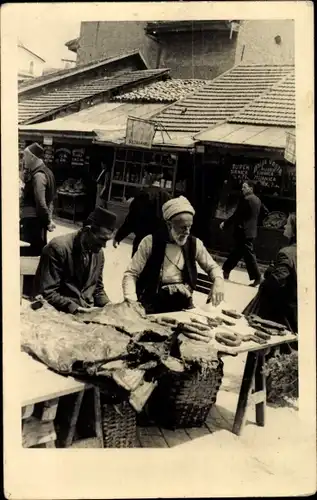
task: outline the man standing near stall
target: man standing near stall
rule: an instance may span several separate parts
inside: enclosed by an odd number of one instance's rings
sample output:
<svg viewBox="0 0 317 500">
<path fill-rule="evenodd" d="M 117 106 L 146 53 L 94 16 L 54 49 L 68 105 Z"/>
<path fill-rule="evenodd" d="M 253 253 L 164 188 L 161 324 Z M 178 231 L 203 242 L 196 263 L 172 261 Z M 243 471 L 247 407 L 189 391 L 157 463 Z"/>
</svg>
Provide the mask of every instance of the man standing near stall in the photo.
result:
<svg viewBox="0 0 317 500">
<path fill-rule="evenodd" d="M 55 227 L 52 221 L 53 206 L 56 190 L 55 178 L 53 172 L 44 164 L 43 159 L 44 149 L 37 143 L 33 143 L 24 150 L 24 173 L 23 177 L 24 184 L 23 193 L 21 197 L 21 239 L 31 245 L 23 250 L 22 254 L 26 256 L 39 256 L 43 248 L 47 242 L 47 231 L 52 231 Z"/>
<path fill-rule="evenodd" d="M 113 246 L 116 248 L 120 242 L 130 234 L 134 232 L 135 236 L 133 243 L 132 257 L 136 252 L 140 243 L 144 237 L 155 232 L 163 225 L 162 214 L 162 205 L 172 197 L 169 194 L 165 189 L 161 188 L 159 182 L 162 176 L 161 174 L 149 174 L 148 187 L 142 190 L 132 201 L 129 207 L 129 211 L 124 222 L 117 231 L 113 241 Z"/>
<path fill-rule="evenodd" d="M 133 304 L 138 304 L 144 308 L 147 313 L 157 313 L 170 312 L 189 308 L 193 306 L 192 295 L 196 287 L 197 277 L 197 268 L 196 263 L 208 274 L 212 283 L 207 303 L 211 302 L 216 307 L 224 298 L 224 282 L 221 269 L 211 256 L 201 241 L 190 234 L 195 210 L 185 197 L 181 196 L 165 203 L 162 208 L 163 217 L 165 222 L 164 226 L 152 235 L 147 235 L 141 242 L 128 268 L 124 274 L 123 283 L 123 292 L 125 300 Z"/>
<path fill-rule="evenodd" d="M 248 180 L 242 184 L 242 196 L 238 203 L 236 210 L 229 218 L 220 224 L 220 229 L 226 229 L 230 226 L 233 225 L 235 245 L 232 251 L 223 265 L 223 271 L 224 279 L 229 279 L 230 273 L 236 266 L 242 257 L 244 259 L 250 280 L 255 280 L 249 285 L 254 287 L 258 286 L 262 280 L 261 274 L 259 270 L 254 249 L 254 242 L 257 235 L 257 227 L 262 205 L 261 201 L 254 193 L 254 181 Z"/>
</svg>

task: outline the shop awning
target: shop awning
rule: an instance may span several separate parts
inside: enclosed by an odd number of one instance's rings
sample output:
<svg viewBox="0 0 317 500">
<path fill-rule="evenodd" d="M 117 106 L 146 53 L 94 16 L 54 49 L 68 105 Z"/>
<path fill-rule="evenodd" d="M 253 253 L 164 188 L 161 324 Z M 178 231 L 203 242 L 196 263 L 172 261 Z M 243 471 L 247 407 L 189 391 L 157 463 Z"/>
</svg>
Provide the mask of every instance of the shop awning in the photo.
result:
<svg viewBox="0 0 317 500">
<path fill-rule="evenodd" d="M 40 123 L 32 125 L 19 125 L 19 131 L 37 134 L 59 135 L 64 133 L 71 137 L 79 135 L 92 138 L 94 143 L 121 144 L 125 143 L 126 122 L 129 116 L 145 119 L 149 119 L 166 106 L 166 104 L 140 103 L 134 103 L 106 102 L 70 115 L 47 122 Z M 158 131 L 155 136 L 153 145 L 158 146 L 167 146 L 183 148 L 193 148 L 195 143 L 194 139 L 187 133 L 168 133 Z"/>
<path fill-rule="evenodd" d="M 294 128 L 288 127 L 267 126 L 255 125 L 246 125 L 226 122 L 215 126 L 207 130 L 195 135 L 195 140 L 200 142 L 209 143 L 218 143 L 248 146 L 256 146 L 274 148 L 284 149 L 286 145 L 286 139 L 287 133 L 294 130 Z"/>
</svg>

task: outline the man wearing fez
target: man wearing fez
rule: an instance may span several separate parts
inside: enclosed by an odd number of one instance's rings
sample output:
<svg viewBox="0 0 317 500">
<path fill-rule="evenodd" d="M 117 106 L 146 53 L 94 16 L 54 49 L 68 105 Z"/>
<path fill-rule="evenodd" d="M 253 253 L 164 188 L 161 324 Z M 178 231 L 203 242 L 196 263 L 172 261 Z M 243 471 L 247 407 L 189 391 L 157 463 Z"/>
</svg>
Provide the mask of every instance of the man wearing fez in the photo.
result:
<svg viewBox="0 0 317 500">
<path fill-rule="evenodd" d="M 37 143 L 33 143 L 23 151 L 24 167 L 23 177 L 24 186 L 20 201 L 21 205 L 20 215 L 21 219 L 21 239 L 29 243 L 29 247 L 22 249 L 23 255 L 34 256 L 39 256 L 43 248 L 47 242 L 47 230 L 52 231 L 55 227 L 52 221 L 53 205 L 53 201 L 55 197 L 56 187 L 54 175 L 50 168 L 45 165 L 43 161 L 44 149 Z"/>
<path fill-rule="evenodd" d="M 44 247 L 35 278 L 36 292 L 39 294 L 58 310 L 69 313 L 88 312 L 93 307 L 103 307 L 110 301 L 104 289 L 103 279 L 104 259 L 103 249 L 112 237 L 115 229 L 116 215 L 101 207 L 96 207 L 88 218 L 85 226 L 78 231 L 54 238 Z"/>
<path fill-rule="evenodd" d="M 137 251 L 124 275 L 123 282 L 123 291 L 125 300 L 131 303 L 137 303 L 144 308 L 147 313 L 158 313 L 176 311 L 192 307 L 192 294 L 196 287 L 197 277 L 197 271 L 196 262 L 208 274 L 212 283 L 207 303 L 211 302 L 216 307 L 224 298 L 224 282 L 221 269 L 213 259 L 201 241 L 190 234 L 195 210 L 185 197 L 181 196 L 170 200 L 163 205 L 162 209 L 165 226 L 152 235 L 147 235 L 141 242 Z"/>
</svg>

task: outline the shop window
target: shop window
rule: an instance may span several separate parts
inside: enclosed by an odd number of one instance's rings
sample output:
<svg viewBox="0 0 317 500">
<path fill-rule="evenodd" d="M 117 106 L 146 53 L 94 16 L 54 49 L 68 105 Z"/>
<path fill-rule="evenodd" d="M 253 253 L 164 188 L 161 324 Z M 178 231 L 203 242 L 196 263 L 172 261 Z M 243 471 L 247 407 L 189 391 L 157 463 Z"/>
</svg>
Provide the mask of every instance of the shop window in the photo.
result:
<svg viewBox="0 0 317 500">
<path fill-rule="evenodd" d="M 120 201 L 124 202 L 141 189 L 148 181 L 150 174 L 158 174 L 160 177 L 160 186 L 174 193 L 175 185 L 175 176 L 177 165 L 177 155 L 155 151 L 128 150 L 118 149 L 115 155 L 113 169 L 112 181 L 109 193 L 109 200 L 116 201 Z"/>
</svg>

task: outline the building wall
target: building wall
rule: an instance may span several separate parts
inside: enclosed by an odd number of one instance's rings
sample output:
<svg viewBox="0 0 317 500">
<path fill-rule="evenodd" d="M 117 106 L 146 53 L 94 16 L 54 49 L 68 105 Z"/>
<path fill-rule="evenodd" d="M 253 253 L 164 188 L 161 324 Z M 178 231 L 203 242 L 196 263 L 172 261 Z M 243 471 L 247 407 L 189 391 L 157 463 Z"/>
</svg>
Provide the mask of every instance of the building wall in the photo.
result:
<svg viewBox="0 0 317 500">
<path fill-rule="evenodd" d="M 281 64 L 294 64 L 294 54 L 295 50 L 294 39 L 294 20 L 258 20 L 254 21 L 243 21 L 239 31 L 237 45 L 235 64 L 244 63 Z M 275 38 L 278 34 L 281 38 L 281 43 L 277 45 Z"/>
<path fill-rule="evenodd" d="M 171 68 L 171 77 L 178 78 L 193 78 L 212 79 L 231 68 L 234 64 L 235 59 L 236 37 L 236 33 L 234 33 L 232 39 L 229 38 L 229 31 L 227 32 L 213 32 L 173 33 L 165 36 L 162 46 L 161 66 Z"/>
<path fill-rule="evenodd" d="M 159 43 L 146 36 L 144 29 L 147 22 L 85 22 L 81 23 L 81 32 L 77 60 L 77 64 L 84 64 L 96 59 L 115 56 L 133 50 L 140 50 L 150 68 L 157 67 L 158 56 L 160 59 L 160 67 L 167 67 L 171 69 L 171 76 L 175 78 L 196 78 L 211 79 L 229 69 L 234 65 L 237 34 L 233 33 L 232 39 L 229 38 L 229 32 L 198 32 L 190 33 L 184 32 L 164 34 L 160 36 L 161 56 Z"/>
<path fill-rule="evenodd" d="M 81 26 L 79 48 L 77 54 L 77 64 L 85 64 L 94 60 L 109 57 L 109 58 L 135 50 L 140 50 L 150 68 L 155 68 L 156 63 L 157 43 L 145 35 L 144 29 L 146 24 L 145 22 L 137 22 L 125 21 L 123 22 L 82 22 Z"/>
<path fill-rule="evenodd" d="M 42 76 L 43 68 L 45 63 L 40 60 L 36 57 L 31 54 L 24 48 L 19 46 L 18 49 L 18 73 L 29 74 L 35 77 Z M 31 63 L 33 63 L 33 73 L 31 67 Z"/>
</svg>

